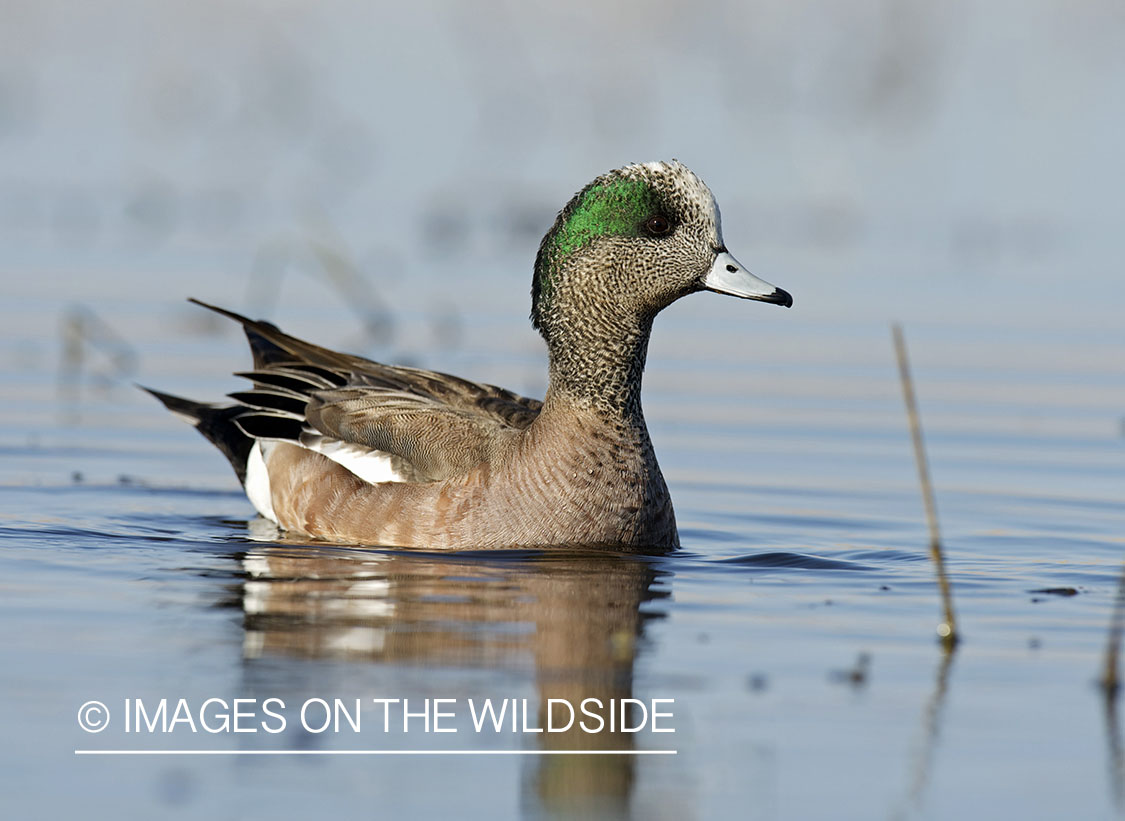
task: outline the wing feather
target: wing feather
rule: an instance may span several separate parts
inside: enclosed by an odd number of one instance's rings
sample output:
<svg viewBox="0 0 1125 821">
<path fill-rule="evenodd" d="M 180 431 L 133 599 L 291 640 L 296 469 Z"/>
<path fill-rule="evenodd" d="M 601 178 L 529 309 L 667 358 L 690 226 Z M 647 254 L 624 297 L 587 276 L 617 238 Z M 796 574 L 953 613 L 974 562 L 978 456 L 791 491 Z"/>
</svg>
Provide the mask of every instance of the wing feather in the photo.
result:
<svg viewBox="0 0 1125 821">
<path fill-rule="evenodd" d="M 536 419 L 543 403 L 498 387 L 428 370 L 390 366 L 349 354 L 336 352 L 290 336 L 270 323 L 255 321 L 228 310 L 191 300 L 243 324 L 254 355 L 254 370 L 237 374 L 254 382 L 254 389 L 230 394 L 248 410 L 237 418 L 240 429 L 255 438 L 284 438 L 337 459 L 357 460 L 366 449 L 374 460 L 387 459 L 394 476 L 407 481 L 438 481 L 456 476 L 495 456 Z"/>
</svg>

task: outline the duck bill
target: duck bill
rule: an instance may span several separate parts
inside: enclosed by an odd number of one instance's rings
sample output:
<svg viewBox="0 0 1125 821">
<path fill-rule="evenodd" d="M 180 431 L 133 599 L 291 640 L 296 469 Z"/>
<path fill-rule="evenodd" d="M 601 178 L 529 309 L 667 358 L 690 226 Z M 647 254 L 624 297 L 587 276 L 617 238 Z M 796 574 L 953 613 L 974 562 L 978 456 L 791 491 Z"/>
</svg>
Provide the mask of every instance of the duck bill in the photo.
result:
<svg viewBox="0 0 1125 821">
<path fill-rule="evenodd" d="M 717 255 L 711 268 L 702 280 L 703 287 L 707 290 L 738 297 L 776 304 L 788 307 L 792 307 L 792 298 L 789 293 L 753 275 L 727 251 L 721 251 Z"/>
</svg>

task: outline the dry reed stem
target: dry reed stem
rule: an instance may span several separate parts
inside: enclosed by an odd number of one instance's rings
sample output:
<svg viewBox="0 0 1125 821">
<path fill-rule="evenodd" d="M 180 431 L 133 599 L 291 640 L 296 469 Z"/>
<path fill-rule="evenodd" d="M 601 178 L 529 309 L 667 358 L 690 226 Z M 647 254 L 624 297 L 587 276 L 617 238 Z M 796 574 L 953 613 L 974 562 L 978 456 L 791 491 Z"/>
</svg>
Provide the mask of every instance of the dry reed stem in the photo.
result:
<svg viewBox="0 0 1125 821">
<path fill-rule="evenodd" d="M 946 570 L 939 529 L 936 505 L 922 433 L 920 421 L 903 333 L 900 325 L 894 324 L 892 328 L 901 382 L 913 443 L 915 457 L 930 536 L 930 554 L 934 563 L 943 605 L 944 620 L 937 628 L 939 640 L 948 649 L 956 645 L 959 639 L 954 613 L 951 587 Z"/>
<path fill-rule="evenodd" d="M 1109 697 L 1115 697 L 1120 688 L 1119 665 L 1120 648 L 1123 632 L 1125 632 L 1125 568 L 1124 566 L 1119 582 L 1109 630 L 1103 674 L 1099 682 Z"/>
</svg>

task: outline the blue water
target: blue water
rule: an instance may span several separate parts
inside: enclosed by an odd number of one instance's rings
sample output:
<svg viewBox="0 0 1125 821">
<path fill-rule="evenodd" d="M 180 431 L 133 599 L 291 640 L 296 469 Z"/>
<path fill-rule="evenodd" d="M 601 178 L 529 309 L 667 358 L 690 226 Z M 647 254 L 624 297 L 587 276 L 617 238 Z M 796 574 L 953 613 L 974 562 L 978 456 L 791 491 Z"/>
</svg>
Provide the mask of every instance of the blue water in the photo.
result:
<svg viewBox="0 0 1125 821">
<path fill-rule="evenodd" d="M 463 9 L 452 2 L 392 9 L 349 2 L 223 6 L 117 0 L 94 13 L 54 3 L 16 4 L 0 33 L 0 284 L 0 812 L 5 818 L 514 817 L 757 818 L 1114 818 L 1125 808 L 1121 719 L 1098 687 L 1125 544 L 1125 380 L 1119 154 L 1122 21 L 1104 3 L 1029 2 L 1018 15 L 988 2 L 896 13 L 858 3 L 673 6 Z M 643 390 L 646 416 L 677 511 L 684 549 L 665 557 L 536 552 L 443 554 L 315 545 L 284 537 L 257 519 L 221 455 L 131 383 L 210 400 L 236 389 L 248 359 L 238 330 L 183 302 L 190 295 L 272 319 L 296 335 L 391 362 L 441 369 L 536 396 L 545 390 L 545 351 L 526 319 L 532 258 L 551 215 L 585 180 L 615 164 L 677 155 L 709 181 L 723 209 L 726 245 L 758 274 L 795 294 L 791 311 L 701 293 L 671 307 L 657 320 Z M 941 610 L 888 327 L 902 320 L 910 349 L 962 641 L 950 655 L 935 640 Z M 526 705 L 532 729 L 551 698 L 577 704 L 589 697 L 670 711 L 669 733 L 475 731 L 469 701 Z M 361 699 L 360 730 L 312 732 L 300 726 L 300 704 Z M 374 699 L 447 700 L 443 734 L 391 720 Z M 154 713 L 161 700 L 190 714 L 168 733 L 125 730 L 126 701 Z M 224 707 L 242 701 L 255 732 L 207 732 Z M 93 699 L 109 708 L 108 729 L 84 733 L 78 711 Z M 220 755 L 76 755 L 104 749 L 220 751 Z M 396 755 L 231 755 L 269 751 L 397 750 Z M 285 729 L 271 734 L 262 705 L 281 700 Z"/>
<path fill-rule="evenodd" d="M 1062 428 L 999 430 L 986 412 L 974 427 L 972 387 L 929 415 L 930 448 L 963 643 L 950 658 L 934 639 L 940 611 L 894 368 L 858 359 L 844 368 L 873 389 L 857 401 L 836 364 L 808 362 L 773 380 L 771 363 L 726 361 L 695 370 L 684 349 L 707 344 L 686 318 L 658 323 L 657 334 L 692 340 L 678 355 L 653 356 L 646 409 L 681 522 L 684 550 L 661 558 L 529 552 L 451 555 L 312 546 L 288 540 L 257 521 L 224 462 L 201 438 L 128 385 L 78 386 L 76 399 L 34 369 L 8 371 L 0 501 L 4 689 L 9 738 L 3 769 L 15 818 L 97 805 L 99 815 L 288 816 L 377 805 L 388 815 L 603 813 L 650 817 L 973 816 L 983 807 L 1044 819 L 1081 805 L 1091 817 L 1112 814 L 1120 777 L 1118 721 L 1107 722 L 1097 679 L 1120 565 L 1124 509 L 1112 494 L 1125 474 L 1109 419 L 1100 438 L 1089 402 L 1061 401 Z M 474 733 L 466 704 L 487 698 L 529 700 L 533 727 L 546 699 L 670 699 L 673 734 Z M 282 733 L 124 733 L 125 699 L 200 706 L 209 698 L 281 699 L 290 710 Z M 78 749 L 302 749 L 542 750 L 590 748 L 677 751 L 675 756 L 159 758 L 75 757 Z M 174 330 L 135 343 L 154 372 L 146 381 L 197 395 L 244 362 L 240 340 L 228 333 L 208 341 Z M 453 699 L 456 733 L 384 732 L 375 698 Z M 312 697 L 364 703 L 362 732 L 306 733 L 292 711 Z M 116 723 L 95 736 L 79 730 L 75 713 L 91 698 L 104 702 Z M 533 354 L 504 359 L 487 377 L 516 386 L 541 364 Z M 462 353 L 435 353 L 432 361 L 469 373 L 485 357 L 466 342 Z M 308 335 L 331 342 L 341 329 L 324 324 Z M 676 390 L 677 375 L 691 371 L 692 397 Z M 924 366 L 917 375 L 924 412 L 929 388 Z M 1035 414 L 1036 404 L 1014 402 L 1010 413 Z M 1051 391 L 1052 373 L 1024 378 Z M 496 326 L 517 333 L 519 315 Z M 51 349 L 46 335 L 22 340 Z M 65 771 L 72 793 L 54 788 Z"/>
</svg>

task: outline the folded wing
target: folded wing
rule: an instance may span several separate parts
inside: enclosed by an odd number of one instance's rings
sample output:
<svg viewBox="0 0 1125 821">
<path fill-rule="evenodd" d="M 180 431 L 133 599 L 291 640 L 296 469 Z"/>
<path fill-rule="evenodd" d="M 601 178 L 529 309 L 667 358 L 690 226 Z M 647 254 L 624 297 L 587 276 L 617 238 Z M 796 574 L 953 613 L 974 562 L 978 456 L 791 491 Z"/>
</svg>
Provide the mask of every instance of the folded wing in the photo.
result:
<svg viewBox="0 0 1125 821">
<path fill-rule="evenodd" d="M 432 482 L 454 477 L 493 457 L 538 416 L 542 403 L 497 387 L 421 369 L 388 366 L 359 357 L 328 350 L 284 333 L 270 323 L 254 321 L 239 314 L 201 302 L 197 303 L 243 324 L 254 356 L 254 370 L 237 374 L 253 381 L 253 389 L 230 394 L 246 410 L 235 417 L 235 424 L 252 439 L 289 441 L 325 455 L 370 482 L 389 481 Z"/>
</svg>

